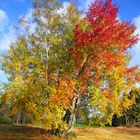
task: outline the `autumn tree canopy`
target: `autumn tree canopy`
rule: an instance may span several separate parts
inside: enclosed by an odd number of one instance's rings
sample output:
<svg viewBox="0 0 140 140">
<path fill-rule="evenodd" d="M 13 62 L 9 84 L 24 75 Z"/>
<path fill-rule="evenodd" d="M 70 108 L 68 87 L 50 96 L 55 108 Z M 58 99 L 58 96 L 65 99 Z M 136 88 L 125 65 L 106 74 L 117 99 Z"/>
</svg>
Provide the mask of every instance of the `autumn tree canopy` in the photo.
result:
<svg viewBox="0 0 140 140">
<path fill-rule="evenodd" d="M 134 103 L 137 95 L 133 94 L 130 99 L 130 90 L 137 88 L 135 84 L 139 82 L 140 78 L 139 73 L 138 66 L 128 68 L 129 61 L 131 60 L 131 56 L 128 50 L 139 40 L 138 35 L 134 35 L 136 27 L 130 23 L 122 21 L 117 18 L 118 10 L 118 6 L 112 3 L 112 0 L 107 0 L 104 2 L 101 0 L 97 0 L 93 3 L 90 4 L 88 11 L 84 14 L 78 11 L 78 9 L 73 1 L 66 7 L 56 0 L 40 0 L 34 2 L 34 10 L 32 14 L 32 21 L 28 21 L 23 17 L 20 21 L 19 35 L 16 41 L 12 43 L 8 53 L 2 56 L 2 70 L 8 74 L 9 82 L 8 86 L 5 89 L 2 99 L 9 104 L 11 111 L 10 115 L 14 118 L 14 121 L 18 123 L 23 121 L 27 116 L 31 121 L 42 120 L 46 123 L 46 127 L 54 134 L 63 135 L 67 135 L 73 126 L 77 112 L 79 112 L 85 122 L 92 109 L 93 112 L 99 112 L 100 116 L 93 115 L 90 121 L 91 125 L 97 119 L 102 124 L 106 124 L 110 123 L 114 114 L 122 115 L 122 113 Z M 30 31 L 32 25 L 35 27 Z"/>
</svg>

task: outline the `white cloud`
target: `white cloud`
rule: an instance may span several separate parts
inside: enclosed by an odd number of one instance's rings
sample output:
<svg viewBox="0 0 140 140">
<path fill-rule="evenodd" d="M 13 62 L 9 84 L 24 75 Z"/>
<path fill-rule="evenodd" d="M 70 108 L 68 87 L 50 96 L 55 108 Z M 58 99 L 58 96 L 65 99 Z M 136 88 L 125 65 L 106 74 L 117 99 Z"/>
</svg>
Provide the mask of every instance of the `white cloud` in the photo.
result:
<svg viewBox="0 0 140 140">
<path fill-rule="evenodd" d="M 33 16 L 32 18 L 33 11 L 32 7 L 31 10 L 30 8 L 24 16 L 22 16 L 18 17 L 20 18 L 24 17 L 22 18 L 25 20 L 25 24 L 26 22 L 29 27 L 29 32 L 32 33 L 35 31 L 36 24 L 33 22 Z M 46 22 L 44 18 L 42 17 L 40 17 L 43 22 Z M 24 31 L 24 27 L 22 26 L 21 26 L 21 31 L 25 32 Z"/>
<path fill-rule="evenodd" d="M 15 41 L 17 36 L 16 33 L 16 29 L 11 25 L 10 25 L 6 27 L 6 30 L 5 28 L 3 29 L 7 31 L 5 32 L 4 33 L 0 35 L 0 51 L 6 50 L 9 49 L 11 43 Z M 31 9 L 30 8 L 25 16 L 24 16 L 27 21 L 30 21 L 32 17 L 32 14 L 33 10 Z M 32 23 L 30 26 L 30 32 L 33 32 L 35 27 L 36 26 Z M 22 31 L 22 26 L 21 29 Z M 1 24 L 0 26 L 1 28 Z"/>
<path fill-rule="evenodd" d="M 77 0 L 78 5 L 79 9 L 83 11 L 87 11 L 88 7 L 90 4 L 95 2 L 97 0 Z"/>
<path fill-rule="evenodd" d="M 131 51 L 132 53 L 132 55 L 133 57 L 131 62 L 130 65 L 140 65 L 140 41 L 137 41 L 139 42 L 135 45 L 134 46 Z M 140 14 L 139 16 L 133 19 L 133 22 L 136 27 L 137 28 L 135 33 L 140 35 Z"/>
<path fill-rule="evenodd" d="M 4 83 L 8 81 L 7 76 L 4 72 L 0 70 L 0 87 L 0 89 L 2 85 L 1 84 L 2 83 Z"/>
<path fill-rule="evenodd" d="M 90 4 L 95 2 L 95 0 L 85 0 L 85 5 L 88 9 L 88 7 Z"/>
<path fill-rule="evenodd" d="M 14 37 L 15 39 L 15 34 L 13 28 L 12 28 L 8 25 L 9 23 L 9 19 L 5 11 L 4 11 L 0 9 L 0 51 L 5 50 L 10 47 L 9 46 L 9 45 L 12 40 L 13 42 Z"/>
<path fill-rule="evenodd" d="M 67 10 L 68 6 L 69 8 L 70 3 L 68 2 L 63 2 L 63 7 L 58 10 L 58 13 L 62 14 L 66 14 Z"/>
<path fill-rule="evenodd" d="M 6 12 L 0 9 L 0 31 L 3 31 L 5 26 L 7 25 L 8 21 L 9 20 L 7 15 Z"/>
<path fill-rule="evenodd" d="M 25 16 L 25 17 L 27 20 L 31 20 L 32 18 L 33 9 L 31 9 L 33 8 L 29 9 Z"/>
<path fill-rule="evenodd" d="M 133 19 L 133 21 L 135 25 L 137 28 L 136 33 L 139 33 L 140 35 L 140 14 L 139 16 Z"/>
<path fill-rule="evenodd" d="M 140 37 L 140 14 L 139 16 L 133 19 L 134 24 L 136 27 L 137 28 L 135 33 L 138 34 L 139 34 Z M 137 53 L 140 53 L 140 40 L 134 47 L 134 51 Z"/>
<path fill-rule="evenodd" d="M 2 20 L 3 22 L 6 21 L 4 22 L 8 21 L 8 16 L 6 16 L 6 14 L 3 10 L 2 13 L 0 9 L 0 28 L 3 28 L 4 32 L 0 34 L 0 52 L 6 50 L 8 50 L 10 46 L 10 44 L 16 40 L 17 34 L 16 29 L 12 26 L 14 25 L 8 25 L 7 23 L 7 26 L 1 25 Z M 33 9 L 29 9 L 25 16 L 24 16 L 27 21 L 33 20 L 32 19 L 32 15 Z M 33 32 L 34 31 L 35 25 L 32 23 L 30 26 L 30 32 Z M 19 29 L 22 30 L 22 27 Z M 2 15 L 4 16 L 1 16 Z"/>
<path fill-rule="evenodd" d="M 10 46 L 11 42 L 14 42 L 16 38 L 16 33 L 13 27 L 9 26 L 11 27 L 8 27 L 8 31 L 4 34 L 1 36 L 0 41 L 0 51 L 7 50 Z"/>
</svg>

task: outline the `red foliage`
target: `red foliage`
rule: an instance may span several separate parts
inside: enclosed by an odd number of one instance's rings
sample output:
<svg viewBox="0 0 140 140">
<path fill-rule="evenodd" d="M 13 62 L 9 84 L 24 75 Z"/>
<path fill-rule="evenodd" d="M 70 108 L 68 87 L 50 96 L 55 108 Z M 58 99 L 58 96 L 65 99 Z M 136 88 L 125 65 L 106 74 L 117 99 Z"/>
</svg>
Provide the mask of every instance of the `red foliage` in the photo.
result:
<svg viewBox="0 0 140 140">
<path fill-rule="evenodd" d="M 134 66 L 130 68 L 126 68 L 125 73 L 127 74 L 132 73 L 139 68 L 137 67 L 139 66 Z"/>
<path fill-rule="evenodd" d="M 75 31 L 75 44 L 76 44 L 75 48 L 71 48 L 70 47 L 69 52 L 74 56 L 77 68 L 77 72 L 80 76 L 81 74 L 81 81 L 83 77 L 83 80 L 85 83 L 90 75 L 91 70 L 94 70 L 94 75 L 95 79 L 94 80 L 98 81 L 98 78 L 100 78 L 100 73 L 101 71 L 99 69 L 111 70 L 112 67 L 120 65 L 124 62 L 124 55 L 128 48 L 130 48 L 139 40 L 137 35 L 134 36 L 135 26 L 127 22 L 121 21 L 117 19 L 118 10 L 118 6 L 116 4 L 112 4 L 112 0 L 106 0 L 105 4 L 102 0 L 96 0 L 96 2 L 91 4 L 87 13 L 86 12 L 86 17 L 78 24 L 77 25 Z M 128 70 L 126 71 L 128 72 L 134 70 L 132 69 Z"/>
<path fill-rule="evenodd" d="M 76 65 L 76 72 L 78 76 L 82 88 L 81 92 L 85 91 L 87 87 L 84 85 L 87 85 L 87 82 L 90 76 L 92 76 L 94 80 L 95 83 L 94 83 L 97 88 L 101 77 L 107 72 L 108 74 L 112 69 L 114 67 L 123 66 L 124 68 L 125 64 L 127 55 L 127 49 L 130 48 L 139 40 L 138 35 L 134 35 L 134 34 L 136 27 L 130 23 L 128 22 L 120 21 L 117 17 L 118 11 L 118 7 L 116 4 L 112 4 L 112 0 L 106 0 L 105 4 L 102 0 L 96 0 L 96 2 L 91 4 L 87 13 L 86 12 L 86 17 L 82 19 L 76 27 L 75 32 L 75 47 L 69 49 L 70 55 L 71 53 L 74 57 Z M 126 73 L 134 72 L 137 68 L 138 67 L 134 67 L 130 69 L 126 69 L 124 75 L 126 75 Z M 93 76 L 90 72 L 94 72 Z"/>
<path fill-rule="evenodd" d="M 102 46 L 102 49 L 111 49 L 111 44 L 114 44 L 112 49 L 117 49 L 123 51 L 135 44 L 138 38 L 136 37 L 138 36 L 132 36 L 135 30 L 135 27 L 129 23 L 120 21 L 117 18 L 118 8 L 117 6 L 112 4 L 112 0 L 107 0 L 105 4 L 101 1 L 103 0 L 97 0 L 96 2 L 91 4 L 87 13 L 86 19 L 87 21 L 87 27 L 85 31 L 83 31 L 81 26 L 80 23 L 76 26 L 75 36 L 76 40 L 76 44 L 79 50 L 80 49 L 84 46 L 92 45 L 93 49 L 97 49 L 97 47 Z M 88 29 L 90 26 L 90 30 Z"/>
</svg>

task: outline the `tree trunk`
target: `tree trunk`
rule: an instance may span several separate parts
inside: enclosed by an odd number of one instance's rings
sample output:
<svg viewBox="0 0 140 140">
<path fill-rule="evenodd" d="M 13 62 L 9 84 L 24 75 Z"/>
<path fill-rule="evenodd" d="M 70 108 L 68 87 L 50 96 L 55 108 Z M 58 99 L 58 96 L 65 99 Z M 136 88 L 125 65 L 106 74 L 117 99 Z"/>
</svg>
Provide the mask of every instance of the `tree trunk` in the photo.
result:
<svg viewBox="0 0 140 140">
<path fill-rule="evenodd" d="M 76 112 L 78 103 L 78 97 L 76 96 L 75 95 L 72 102 L 72 106 L 70 111 L 68 112 L 69 114 L 67 117 L 68 129 L 67 130 L 63 132 L 61 136 L 67 136 L 69 132 L 70 132 L 74 125 L 75 121 Z M 67 114 L 66 113 L 66 115 L 67 115 Z"/>
<path fill-rule="evenodd" d="M 22 120 L 21 118 L 22 124 L 24 124 L 26 123 L 26 113 L 24 112 L 22 112 Z"/>
<path fill-rule="evenodd" d="M 22 123 L 21 122 L 21 111 L 20 111 L 18 112 L 17 113 L 16 120 L 16 124 Z"/>
<path fill-rule="evenodd" d="M 16 118 L 15 114 L 12 118 L 12 124 L 15 124 L 16 122 Z"/>
<path fill-rule="evenodd" d="M 126 112 L 124 113 L 126 126 L 128 126 L 128 120 Z"/>
</svg>

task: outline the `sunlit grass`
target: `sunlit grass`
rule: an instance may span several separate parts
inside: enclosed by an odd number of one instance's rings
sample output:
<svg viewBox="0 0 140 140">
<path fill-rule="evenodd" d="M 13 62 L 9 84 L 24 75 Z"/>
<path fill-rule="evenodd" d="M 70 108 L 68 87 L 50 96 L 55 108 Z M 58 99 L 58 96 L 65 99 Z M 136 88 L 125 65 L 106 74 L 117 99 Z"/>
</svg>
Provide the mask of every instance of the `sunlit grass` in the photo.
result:
<svg viewBox="0 0 140 140">
<path fill-rule="evenodd" d="M 112 127 L 108 128 L 77 128 L 74 130 L 77 135 L 77 140 L 140 140 L 140 129 L 135 130 L 134 128 L 125 128 L 121 127 L 115 128 Z"/>
</svg>

